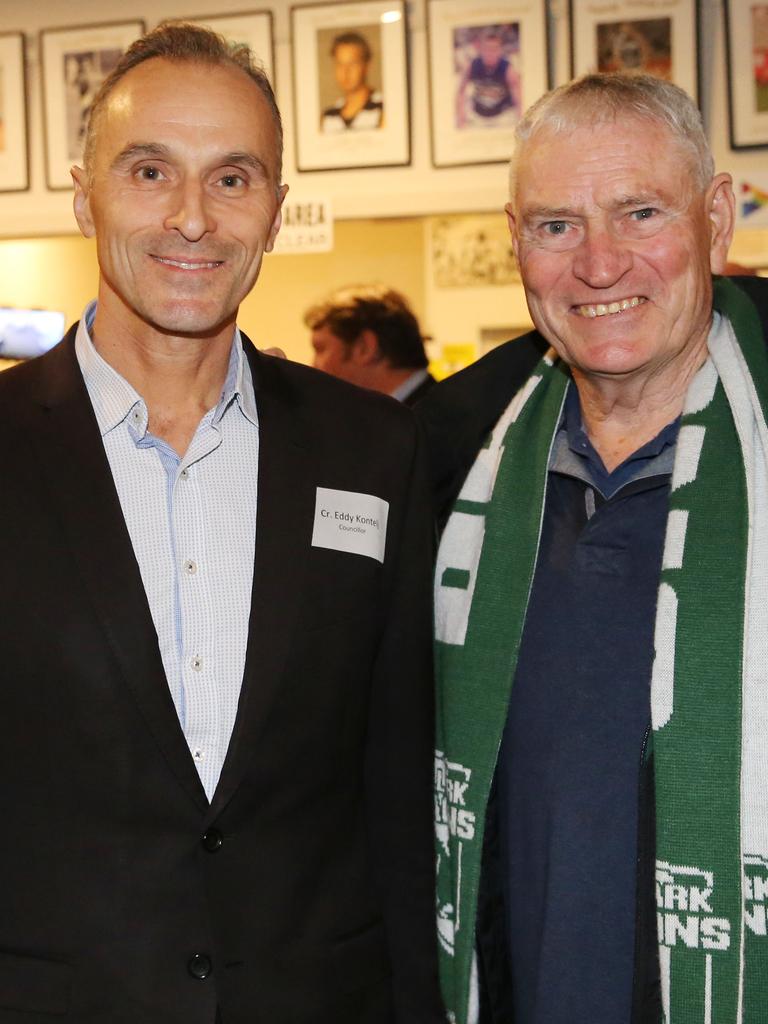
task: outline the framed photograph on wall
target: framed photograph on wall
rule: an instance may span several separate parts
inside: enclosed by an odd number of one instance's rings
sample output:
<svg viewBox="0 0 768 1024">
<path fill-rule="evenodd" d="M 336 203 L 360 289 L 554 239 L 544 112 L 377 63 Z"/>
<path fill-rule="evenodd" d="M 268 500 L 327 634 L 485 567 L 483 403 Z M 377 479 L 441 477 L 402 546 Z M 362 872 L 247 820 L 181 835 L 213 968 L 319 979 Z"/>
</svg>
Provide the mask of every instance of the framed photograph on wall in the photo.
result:
<svg viewBox="0 0 768 1024">
<path fill-rule="evenodd" d="M 499 0 L 489 3 L 472 0 L 428 0 L 428 34 L 432 159 L 436 167 L 509 161 L 512 150 L 514 129 L 524 110 L 548 89 L 548 49 L 545 0 Z"/>
<path fill-rule="evenodd" d="M 25 42 L 23 33 L 0 33 L 0 192 L 27 190 L 29 188 Z"/>
<path fill-rule="evenodd" d="M 139 20 L 63 28 L 45 29 L 40 32 L 41 76 L 45 133 L 46 173 L 48 188 L 54 190 L 71 188 L 70 167 L 81 162 L 86 128 L 91 106 L 99 87 L 131 43 L 145 31 L 144 21 Z"/>
<path fill-rule="evenodd" d="M 732 149 L 748 149 L 768 146 L 768 2 L 756 2 L 752 0 L 725 0 L 726 51 L 727 57 L 730 139 Z"/>
<path fill-rule="evenodd" d="M 273 23 L 271 11 L 260 10 L 228 14 L 201 15 L 188 19 L 193 23 L 207 27 L 222 35 L 231 42 L 244 44 L 249 47 L 266 73 L 274 90 L 275 85 L 274 64 Z"/>
<path fill-rule="evenodd" d="M 609 5 L 583 0 L 570 0 L 571 69 L 574 76 L 589 72 L 643 71 L 673 82 L 685 90 L 698 103 L 698 57 L 699 23 L 696 0 L 656 0 L 651 10 L 646 0 L 615 0 Z"/>
<path fill-rule="evenodd" d="M 410 161 L 409 87 L 404 0 L 368 0 L 291 8 L 297 170 L 308 171 L 408 165 Z"/>
</svg>

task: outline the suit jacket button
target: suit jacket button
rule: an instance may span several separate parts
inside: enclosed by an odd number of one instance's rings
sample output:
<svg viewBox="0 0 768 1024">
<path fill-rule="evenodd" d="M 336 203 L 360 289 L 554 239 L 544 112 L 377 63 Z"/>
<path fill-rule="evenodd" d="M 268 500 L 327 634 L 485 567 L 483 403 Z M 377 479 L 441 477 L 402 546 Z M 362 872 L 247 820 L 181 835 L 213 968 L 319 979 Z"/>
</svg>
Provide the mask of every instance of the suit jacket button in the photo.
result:
<svg viewBox="0 0 768 1024">
<path fill-rule="evenodd" d="M 189 974 L 193 977 L 202 980 L 208 977 L 212 971 L 212 961 L 208 955 L 201 953 L 197 953 L 192 956 L 188 962 L 187 967 Z"/>
<path fill-rule="evenodd" d="M 205 850 L 211 853 L 218 851 L 221 847 L 223 843 L 223 834 L 216 828 L 211 826 L 205 833 L 202 838 L 202 844 Z"/>
</svg>

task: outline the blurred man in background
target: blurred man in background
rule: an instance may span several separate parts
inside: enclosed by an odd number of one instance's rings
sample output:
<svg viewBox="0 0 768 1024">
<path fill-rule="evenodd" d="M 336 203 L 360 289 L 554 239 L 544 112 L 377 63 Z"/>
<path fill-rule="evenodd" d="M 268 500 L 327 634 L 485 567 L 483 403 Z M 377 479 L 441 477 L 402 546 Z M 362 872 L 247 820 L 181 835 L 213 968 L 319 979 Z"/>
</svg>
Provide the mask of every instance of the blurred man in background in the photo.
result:
<svg viewBox="0 0 768 1024">
<path fill-rule="evenodd" d="M 411 406 L 426 395 L 435 382 L 427 370 L 428 361 L 419 324 L 407 301 L 399 292 L 381 285 L 349 286 L 335 292 L 324 301 L 310 308 L 305 314 L 305 322 L 311 330 L 315 367 L 354 384 L 389 395 Z"/>
</svg>

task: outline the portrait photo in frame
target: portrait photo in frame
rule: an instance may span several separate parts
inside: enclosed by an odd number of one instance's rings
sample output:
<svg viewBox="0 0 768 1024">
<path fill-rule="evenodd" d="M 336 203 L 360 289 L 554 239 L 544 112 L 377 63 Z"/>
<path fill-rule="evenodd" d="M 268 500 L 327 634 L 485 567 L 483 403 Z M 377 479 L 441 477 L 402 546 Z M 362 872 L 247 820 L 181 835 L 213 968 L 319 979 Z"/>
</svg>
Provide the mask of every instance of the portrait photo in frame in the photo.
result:
<svg viewBox="0 0 768 1024">
<path fill-rule="evenodd" d="M 0 33 L 0 192 L 23 191 L 29 188 L 25 43 L 22 32 Z"/>
<path fill-rule="evenodd" d="M 730 139 L 732 149 L 746 149 L 768 147 L 768 2 L 751 0 L 724 0 L 727 59 Z"/>
<path fill-rule="evenodd" d="M 409 165 L 410 159 L 409 82 L 404 0 L 367 0 L 361 3 L 351 2 L 296 7 L 291 8 L 293 72 L 297 170 L 308 171 Z"/>
<path fill-rule="evenodd" d="M 274 90 L 275 87 L 273 27 L 273 17 L 270 10 L 255 10 L 228 14 L 204 15 L 197 15 L 188 19 L 191 23 L 207 27 L 225 37 L 229 42 L 245 44 L 250 48 L 258 63 L 262 66 Z"/>
<path fill-rule="evenodd" d="M 479 3 L 474 0 L 428 0 L 428 34 L 432 161 L 438 167 L 509 161 L 512 151 L 514 129 L 523 112 L 549 88 L 545 0 L 507 0 L 503 2 Z"/>
<path fill-rule="evenodd" d="M 696 0 L 658 0 L 651 9 L 644 0 L 616 0 L 610 6 L 590 0 L 570 0 L 571 70 L 574 77 L 589 72 L 642 71 L 672 82 L 683 88 L 697 103 L 699 92 L 698 67 L 699 23 Z"/>
<path fill-rule="evenodd" d="M 99 87 L 131 43 L 145 31 L 145 23 L 139 20 L 61 28 L 44 29 L 40 32 L 41 80 L 45 131 L 46 179 L 50 190 L 71 188 L 70 167 L 82 161 L 84 137 L 91 106 Z"/>
</svg>

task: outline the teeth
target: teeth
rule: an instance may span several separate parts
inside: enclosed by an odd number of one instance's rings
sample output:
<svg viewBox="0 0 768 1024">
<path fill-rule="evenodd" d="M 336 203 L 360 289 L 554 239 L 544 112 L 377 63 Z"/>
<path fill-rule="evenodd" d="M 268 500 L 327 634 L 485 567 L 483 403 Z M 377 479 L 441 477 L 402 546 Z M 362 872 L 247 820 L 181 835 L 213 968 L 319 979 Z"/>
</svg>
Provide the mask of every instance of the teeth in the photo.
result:
<svg viewBox="0 0 768 1024">
<path fill-rule="evenodd" d="M 615 314 L 637 306 L 644 302 L 644 298 L 635 296 L 629 299 L 625 299 L 612 302 L 608 304 L 582 305 L 576 308 L 578 312 L 582 317 L 590 318 L 601 317 L 607 315 Z"/>
<path fill-rule="evenodd" d="M 203 263 L 191 263 L 173 260 L 160 257 L 154 257 L 157 261 L 167 265 L 177 267 L 188 270 L 207 269 L 211 269 L 220 265 L 218 261 Z"/>
</svg>

